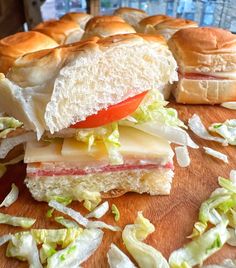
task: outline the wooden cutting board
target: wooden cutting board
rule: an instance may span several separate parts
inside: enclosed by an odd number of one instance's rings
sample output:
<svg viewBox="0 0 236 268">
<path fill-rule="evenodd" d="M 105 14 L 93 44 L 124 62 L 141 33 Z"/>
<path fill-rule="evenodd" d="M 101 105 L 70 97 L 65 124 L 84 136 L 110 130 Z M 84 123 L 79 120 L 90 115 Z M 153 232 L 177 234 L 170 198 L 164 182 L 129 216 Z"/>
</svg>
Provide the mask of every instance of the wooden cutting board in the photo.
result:
<svg viewBox="0 0 236 268">
<path fill-rule="evenodd" d="M 156 231 L 147 238 L 146 242 L 160 250 L 167 259 L 171 252 L 188 242 L 187 236 L 191 233 L 194 222 L 197 221 L 198 210 L 200 205 L 218 185 L 217 178 L 219 175 L 227 177 L 231 169 L 236 168 L 236 147 L 230 146 L 224 147 L 220 144 L 200 139 L 190 132 L 189 132 L 194 141 L 201 146 L 207 146 L 229 155 L 229 164 L 225 164 L 221 161 L 204 154 L 203 149 L 190 149 L 191 165 L 186 168 L 180 168 L 175 162 L 175 175 L 170 196 L 152 196 L 130 193 L 118 198 L 109 200 L 110 205 L 114 203 L 119 209 L 121 214 L 121 218 L 118 224 L 121 227 L 133 222 L 136 217 L 138 211 L 143 211 L 144 216 L 148 218 L 156 226 Z M 4 177 L 0 179 L 0 200 L 1 202 L 9 191 L 13 182 L 20 188 L 20 196 L 16 203 L 9 208 L 1 208 L 0 212 L 36 218 L 37 222 L 35 223 L 34 228 L 60 228 L 60 226 L 44 216 L 48 208 L 46 203 L 34 201 L 27 190 L 23 183 L 25 172 L 25 166 L 21 164 L 10 167 Z M 206 126 L 215 122 L 222 122 L 228 119 L 236 118 L 236 111 L 229 110 L 220 107 L 206 106 L 171 105 L 179 111 L 179 116 L 186 124 L 188 119 L 195 113 L 199 115 Z M 106 256 L 109 246 L 112 242 L 116 244 L 127 253 L 121 239 L 121 233 L 117 232 L 105 231 L 103 242 L 99 249 L 94 254 L 83 266 L 88 268 L 104 268 L 108 267 Z M 15 268 L 28 267 L 25 263 L 19 262 L 13 259 L 5 257 L 5 253 L 6 245 L 0 248 L 0 268 Z M 211 257 L 207 263 L 218 263 L 227 258 L 236 258 L 236 252 L 234 248 L 226 245 L 222 250 Z M 13 233 L 23 229 L 4 225 L 0 225 L 0 236 L 9 232 Z M 110 212 L 101 219 L 111 224 L 116 224 Z M 83 213 L 87 213 L 79 202 L 73 202 L 72 207 Z"/>
</svg>

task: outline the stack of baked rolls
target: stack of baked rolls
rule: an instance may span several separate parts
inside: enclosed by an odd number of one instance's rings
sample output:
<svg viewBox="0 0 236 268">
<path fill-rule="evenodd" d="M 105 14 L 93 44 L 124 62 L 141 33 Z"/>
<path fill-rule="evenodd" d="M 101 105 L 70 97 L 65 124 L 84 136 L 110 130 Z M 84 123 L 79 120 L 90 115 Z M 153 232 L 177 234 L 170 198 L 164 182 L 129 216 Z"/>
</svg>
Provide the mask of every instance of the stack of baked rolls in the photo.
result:
<svg viewBox="0 0 236 268">
<path fill-rule="evenodd" d="M 178 64 L 179 80 L 175 85 L 173 91 L 176 101 L 180 103 L 201 104 L 217 104 L 228 101 L 236 101 L 236 78 L 235 74 L 236 68 L 236 35 L 226 30 L 218 28 L 206 28 L 195 28 L 183 29 L 174 34 L 168 43 L 169 46 Z"/>
<path fill-rule="evenodd" d="M 146 17 L 143 19 L 138 23 L 138 32 L 150 34 L 156 34 L 156 30 L 155 27 L 156 25 L 167 20 L 173 19 L 175 19 L 171 17 L 166 15 L 160 14 L 156 15 Z"/>
<path fill-rule="evenodd" d="M 100 38 L 102 38 L 114 35 L 121 34 L 134 33 L 136 32 L 134 28 L 123 20 L 121 17 L 117 16 L 96 16 L 89 20 L 85 28 L 85 32 L 82 38 L 84 40 L 91 37 L 96 36 Z"/>
<path fill-rule="evenodd" d="M 198 27 L 198 26 L 197 22 L 194 21 L 181 18 L 175 18 L 177 19 L 172 19 L 166 20 L 160 23 L 159 23 L 154 27 L 157 34 L 161 34 L 167 40 L 176 32 L 180 30 L 180 29 L 184 29 L 189 28 Z"/>
<path fill-rule="evenodd" d="M 59 45 L 67 44 L 80 41 L 84 31 L 76 22 L 68 20 L 50 20 L 41 23 L 36 26 L 36 27 L 31 30 L 35 31 L 40 32 L 54 39 Z"/>
<path fill-rule="evenodd" d="M 148 14 L 144 11 L 140 9 L 133 8 L 127 7 L 121 7 L 114 11 L 114 15 L 120 16 L 122 19 L 132 26 L 137 30 L 138 28 L 138 23 L 144 18 L 148 16 Z"/>
</svg>

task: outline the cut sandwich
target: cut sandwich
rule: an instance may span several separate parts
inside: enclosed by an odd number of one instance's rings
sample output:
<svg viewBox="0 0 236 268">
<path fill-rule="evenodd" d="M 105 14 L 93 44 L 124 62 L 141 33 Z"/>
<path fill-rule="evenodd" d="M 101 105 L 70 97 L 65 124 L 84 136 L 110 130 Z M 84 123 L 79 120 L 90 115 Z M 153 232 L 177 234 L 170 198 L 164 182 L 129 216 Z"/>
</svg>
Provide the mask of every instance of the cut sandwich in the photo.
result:
<svg viewBox="0 0 236 268">
<path fill-rule="evenodd" d="M 230 32 L 219 28 L 211 28 L 205 27 L 203 28 L 195 28 L 183 29 L 174 34 L 172 38 L 169 40 L 168 44 L 178 64 L 179 80 L 174 86 L 173 92 L 177 102 L 195 104 L 216 104 L 231 101 L 236 101 L 236 78 L 235 74 L 236 50 L 236 36 Z"/>
<path fill-rule="evenodd" d="M 2 78 L 0 82 L 0 89 L 6 102 L 0 101 L 7 113 L 15 116 L 24 123 L 25 128 L 37 133 L 38 141 L 28 142 L 26 146 L 25 161 L 27 165 L 27 174 L 26 183 L 34 198 L 38 200 L 48 200 L 53 196 L 64 196 L 77 200 L 82 193 L 98 193 L 105 197 L 115 196 L 131 191 L 140 193 L 161 194 L 169 194 L 173 175 L 173 154 L 169 142 L 174 141 L 180 144 L 189 144 L 189 138 L 183 130 L 178 127 L 184 124 L 177 118 L 177 112 L 173 109 L 165 107 L 166 103 L 159 91 L 164 84 L 177 80 L 176 63 L 163 38 L 159 36 L 151 36 L 135 34 L 128 34 L 80 43 L 73 46 L 65 46 L 38 53 L 31 53 L 17 60 L 7 78 Z"/>
</svg>

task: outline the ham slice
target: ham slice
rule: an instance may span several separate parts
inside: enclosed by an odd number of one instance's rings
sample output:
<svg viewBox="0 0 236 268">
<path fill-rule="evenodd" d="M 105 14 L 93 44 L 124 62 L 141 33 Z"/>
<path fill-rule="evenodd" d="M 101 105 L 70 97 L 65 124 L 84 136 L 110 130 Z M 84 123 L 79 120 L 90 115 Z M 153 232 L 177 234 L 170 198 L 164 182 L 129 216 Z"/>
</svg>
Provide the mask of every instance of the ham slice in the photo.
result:
<svg viewBox="0 0 236 268">
<path fill-rule="evenodd" d="M 54 168 L 48 169 L 43 166 L 45 165 L 40 165 L 40 163 L 36 163 L 28 164 L 27 167 L 27 177 L 46 176 L 63 176 L 84 175 L 97 173 L 110 172 L 127 170 L 148 169 L 156 169 L 161 167 L 164 168 L 173 170 L 174 168 L 173 164 L 172 162 L 168 162 L 168 163 L 164 165 L 158 164 L 137 164 L 109 165 L 103 166 L 95 168 L 87 168 L 83 169 L 74 167 L 67 167 L 62 165 L 64 164 L 54 166 Z"/>
</svg>

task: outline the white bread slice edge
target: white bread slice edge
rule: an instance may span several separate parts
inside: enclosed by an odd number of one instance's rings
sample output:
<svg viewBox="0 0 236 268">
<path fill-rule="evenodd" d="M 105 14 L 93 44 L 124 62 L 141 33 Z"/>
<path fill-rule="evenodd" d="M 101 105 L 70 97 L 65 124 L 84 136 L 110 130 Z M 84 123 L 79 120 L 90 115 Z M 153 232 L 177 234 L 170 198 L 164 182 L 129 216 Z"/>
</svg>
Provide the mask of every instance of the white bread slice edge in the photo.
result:
<svg viewBox="0 0 236 268">
<path fill-rule="evenodd" d="M 177 75 L 176 71 L 177 65 L 171 53 L 163 41 L 160 37 L 147 37 L 136 34 L 124 35 L 106 38 L 101 41 L 70 47 L 63 47 L 50 50 L 42 56 L 40 53 L 30 54 L 18 59 L 7 78 L 0 79 L 0 88 L 4 87 L 5 97 L 11 102 L 5 103 L 4 99 L 0 99 L 0 107 L 5 107 L 5 110 L 9 115 L 14 116 L 23 122 L 26 128 L 36 130 L 38 138 L 42 135 L 43 131 L 48 130 L 53 133 L 66 128 L 72 124 L 83 120 L 90 115 L 95 114 L 101 109 L 105 109 L 109 106 L 120 102 L 128 98 L 147 90 L 160 88 L 169 82 L 177 81 Z"/>
<path fill-rule="evenodd" d="M 37 176 L 33 178 L 26 178 L 25 182 L 29 190 L 34 198 L 39 201 L 47 201 L 51 198 L 49 197 L 57 195 L 71 198 L 77 201 L 76 192 L 86 191 L 91 191 L 100 192 L 103 197 L 114 197 L 123 194 L 127 192 L 148 193 L 152 195 L 166 195 L 170 193 L 172 180 L 174 174 L 171 169 L 161 168 L 157 169 L 147 169 L 106 172 L 79 176 L 61 176 L 41 177 Z"/>
<path fill-rule="evenodd" d="M 173 85 L 173 94 L 175 98 L 178 103 L 195 104 L 218 104 L 229 101 L 236 101 L 236 80 L 227 80 L 229 79 L 221 80 L 198 80 L 181 78 L 178 82 Z"/>
</svg>

